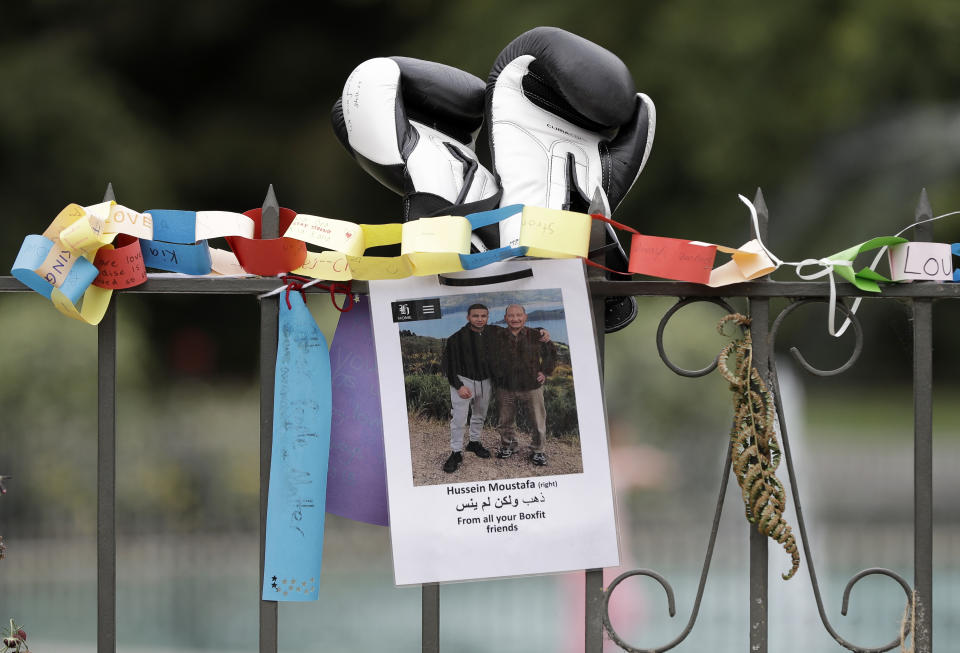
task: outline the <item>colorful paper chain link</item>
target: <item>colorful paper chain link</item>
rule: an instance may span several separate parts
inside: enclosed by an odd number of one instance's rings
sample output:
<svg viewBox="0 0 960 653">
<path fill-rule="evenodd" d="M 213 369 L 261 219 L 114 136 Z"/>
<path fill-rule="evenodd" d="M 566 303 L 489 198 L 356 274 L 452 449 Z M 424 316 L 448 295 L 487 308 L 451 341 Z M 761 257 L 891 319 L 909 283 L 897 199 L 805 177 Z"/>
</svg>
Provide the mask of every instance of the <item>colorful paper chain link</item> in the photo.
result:
<svg viewBox="0 0 960 653">
<path fill-rule="evenodd" d="M 111 201 L 84 207 L 72 203 L 62 210 L 42 235 L 27 235 L 12 268 L 13 276 L 51 301 L 60 312 L 90 324 L 100 323 L 113 291 L 145 283 L 148 268 L 191 275 L 297 275 L 332 281 L 391 279 L 471 270 L 520 255 L 550 258 L 587 258 L 592 220 L 601 220 L 633 235 L 627 275 L 641 274 L 719 287 L 760 278 L 785 265 L 794 267 L 800 279 L 829 277 L 832 300 L 835 296 L 834 273 L 865 291 L 880 292 L 879 282 L 921 280 L 960 281 L 950 261 L 960 244 L 912 243 L 898 236 L 875 238 L 825 258 L 791 262 L 781 261 L 757 238 L 737 248 L 696 241 L 645 235 L 606 217 L 526 205 L 514 205 L 463 216 L 450 215 L 374 226 L 279 209 L 280 238 L 262 239 L 260 208 L 244 212 L 155 210 L 140 213 Z M 519 245 L 470 254 L 472 231 L 520 216 Z M 891 279 L 874 272 L 880 255 L 870 267 L 854 272 L 853 261 L 861 252 L 890 248 Z M 400 244 L 401 255 L 389 257 L 365 255 L 370 248 Z M 232 251 L 208 247 L 208 238 L 225 237 Z M 750 201 L 740 195 L 756 227 L 757 213 Z M 715 268 L 716 253 L 730 254 L 731 260 Z M 837 332 L 831 315 L 828 330 L 833 336 L 842 334 L 846 324 Z M 813 264 L 821 267 L 811 274 L 802 271 Z M 319 247 L 322 251 L 308 251 L 307 244 Z"/>
<path fill-rule="evenodd" d="M 472 270 L 508 258 L 525 255 L 555 258 L 587 257 L 592 215 L 531 206 L 515 205 L 465 216 L 445 216 L 425 218 L 401 224 L 367 225 L 279 209 L 281 238 L 261 238 L 261 209 L 244 212 L 153 210 L 141 213 L 111 201 L 85 207 L 70 203 L 41 235 L 26 236 L 11 273 L 27 286 L 51 300 L 63 314 L 94 325 L 104 316 L 113 290 L 136 286 L 147 281 L 146 268 L 196 275 L 280 275 L 289 273 L 333 281 L 390 279 Z M 520 245 L 470 254 L 471 231 L 518 215 L 521 219 Z M 401 255 L 390 257 L 364 255 L 369 248 L 398 244 Z M 207 239 L 224 236 L 233 251 L 210 248 Z M 319 252 L 307 251 L 307 243 L 324 249 Z"/>
</svg>

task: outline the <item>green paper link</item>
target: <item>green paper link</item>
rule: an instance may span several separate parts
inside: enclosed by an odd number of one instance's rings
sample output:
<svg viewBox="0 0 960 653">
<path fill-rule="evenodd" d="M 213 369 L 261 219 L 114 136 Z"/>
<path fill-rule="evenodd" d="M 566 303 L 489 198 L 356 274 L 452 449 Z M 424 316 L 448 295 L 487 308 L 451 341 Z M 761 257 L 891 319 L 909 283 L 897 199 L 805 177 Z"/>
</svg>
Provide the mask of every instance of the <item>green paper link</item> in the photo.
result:
<svg viewBox="0 0 960 653">
<path fill-rule="evenodd" d="M 836 273 L 845 280 L 855 285 L 860 290 L 877 293 L 882 292 L 877 282 L 892 282 L 892 280 L 866 267 L 855 273 L 851 266 L 839 265 L 834 267 Z M 853 262 L 859 254 L 883 247 L 888 247 L 907 242 L 905 238 L 893 236 L 875 237 L 865 242 L 842 251 L 828 257 L 828 260 Z"/>
</svg>

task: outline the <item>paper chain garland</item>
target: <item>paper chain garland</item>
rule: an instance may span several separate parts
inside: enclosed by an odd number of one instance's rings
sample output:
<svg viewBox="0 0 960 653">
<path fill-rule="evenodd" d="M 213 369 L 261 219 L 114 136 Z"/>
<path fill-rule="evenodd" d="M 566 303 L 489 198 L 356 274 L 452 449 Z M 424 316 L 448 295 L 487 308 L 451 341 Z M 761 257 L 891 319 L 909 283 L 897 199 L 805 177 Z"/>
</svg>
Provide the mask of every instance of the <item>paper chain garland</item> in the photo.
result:
<svg viewBox="0 0 960 653">
<path fill-rule="evenodd" d="M 291 273 L 333 281 L 391 279 L 469 270 L 512 257 L 526 255 L 556 258 L 587 257 L 592 215 L 519 205 L 463 216 L 430 217 L 401 224 L 368 225 L 304 214 L 281 208 L 279 214 L 281 238 L 261 239 L 261 209 L 244 212 L 151 210 L 142 214 L 111 201 L 86 207 L 70 203 L 41 235 L 26 236 L 11 273 L 27 286 L 51 300 L 60 312 L 93 325 L 101 321 L 113 290 L 136 286 L 147 281 L 146 268 L 196 275 L 274 275 Z M 470 254 L 472 231 L 520 214 L 522 220 L 520 245 Z M 364 255 L 369 248 L 400 244 L 401 256 L 389 257 Z M 208 238 L 225 237 L 232 252 L 208 247 Z M 307 251 L 307 243 L 323 248 L 320 252 Z"/>
<path fill-rule="evenodd" d="M 841 336 L 850 321 L 835 329 L 833 310 L 835 295 L 834 273 L 866 292 L 881 292 L 878 283 L 915 280 L 960 281 L 960 270 L 954 270 L 950 258 L 960 254 L 960 243 L 911 243 L 899 235 L 875 238 L 825 258 L 790 262 L 781 261 L 757 238 L 735 248 L 697 241 L 649 236 L 605 217 L 526 205 L 514 205 L 464 216 L 449 215 L 381 225 L 361 224 L 279 209 L 281 238 L 261 239 L 261 209 L 243 212 L 154 210 L 141 213 L 111 201 L 84 207 L 70 203 L 41 235 L 26 236 L 11 273 L 26 285 L 50 300 L 61 313 L 94 325 L 104 316 L 113 290 L 133 287 L 147 281 L 147 268 L 193 275 L 279 275 L 288 273 L 333 281 L 391 279 L 471 270 L 512 257 L 527 255 L 544 258 L 587 258 L 592 219 L 602 220 L 633 235 L 627 275 L 641 274 L 720 287 L 764 277 L 782 266 L 793 266 L 801 279 L 829 278 L 831 295 L 828 329 L 831 335 Z M 520 215 L 521 221 L 519 245 L 470 254 L 472 231 Z M 402 254 L 392 257 L 365 255 L 367 249 L 399 243 Z M 853 261 L 862 252 L 881 250 L 871 266 L 854 272 Z M 881 255 L 889 247 L 890 279 L 874 271 Z M 225 237 L 232 251 L 208 247 L 208 238 Z M 717 252 L 731 255 L 731 261 L 714 268 Z M 751 213 L 756 231 L 757 214 L 752 202 L 739 196 Z M 821 268 L 809 274 L 802 271 L 816 264 Z M 319 247 L 322 251 L 308 251 L 307 244 Z"/>
</svg>

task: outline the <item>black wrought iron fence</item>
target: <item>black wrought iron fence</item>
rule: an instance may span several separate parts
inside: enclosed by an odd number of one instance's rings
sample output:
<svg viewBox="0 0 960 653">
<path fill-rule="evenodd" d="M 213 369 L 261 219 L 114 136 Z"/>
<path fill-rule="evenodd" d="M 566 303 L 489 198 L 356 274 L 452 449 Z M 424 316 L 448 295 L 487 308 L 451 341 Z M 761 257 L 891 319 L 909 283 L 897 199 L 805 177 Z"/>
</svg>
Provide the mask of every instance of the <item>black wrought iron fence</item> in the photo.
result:
<svg viewBox="0 0 960 653">
<path fill-rule="evenodd" d="M 601 322 L 604 296 L 675 297 L 680 301 L 663 316 L 657 335 L 657 346 L 664 363 L 678 375 L 693 377 L 711 373 L 717 362 L 699 370 L 686 370 L 672 362 L 662 340 L 673 313 L 690 303 L 711 302 L 733 312 L 726 299 L 746 298 L 753 341 L 753 364 L 773 390 L 783 455 L 796 512 L 797 529 L 805 564 L 799 573 L 808 573 L 822 625 L 840 647 L 864 653 L 912 645 L 916 652 L 932 652 L 933 484 L 932 417 L 932 309 L 934 300 L 960 297 L 960 284 L 922 283 L 885 286 L 882 296 L 907 302 L 912 312 L 914 425 L 914 575 L 911 581 L 886 568 L 867 568 L 850 578 L 843 593 L 841 613 L 846 615 L 852 587 L 867 575 L 884 575 L 894 579 L 889 592 L 904 591 L 905 618 L 899 631 L 891 632 L 888 645 L 867 648 L 843 639 L 827 615 L 815 565 L 818 553 L 812 546 L 802 507 L 804 488 L 798 484 L 791 452 L 789 422 L 783 411 L 777 367 L 773 355 L 781 325 L 797 307 L 811 302 L 825 302 L 830 291 L 828 282 L 784 282 L 765 279 L 717 289 L 690 283 L 667 281 L 610 281 L 592 273 L 590 283 L 596 318 Z M 116 457 L 117 307 L 126 293 L 259 295 L 276 288 L 276 280 L 265 278 L 153 278 L 141 286 L 118 292 L 98 329 L 97 651 L 105 653 L 116 651 L 117 602 Z M 695 627 L 709 574 L 731 468 L 729 451 L 723 464 L 720 488 L 693 605 L 677 607 L 670 580 L 651 568 L 627 571 L 604 588 L 602 569 L 585 570 L 585 652 L 600 653 L 606 635 L 627 651 L 666 651 L 678 646 Z M 651 649 L 624 640 L 610 623 L 609 600 L 623 580 L 636 574 L 650 577 L 663 587 L 670 615 L 681 614 L 675 639 Z M 261 298 L 259 335 L 261 563 L 263 558 L 267 487 L 270 465 L 278 307 L 278 296 Z M 745 624 L 751 653 L 768 651 L 768 538 L 749 526 L 749 622 Z M 422 651 L 440 651 L 441 586 L 431 584 L 422 586 Z M 265 653 L 278 651 L 278 602 L 259 602 L 259 650 Z M 790 349 L 800 365 L 812 374 L 825 376 L 843 373 L 860 354 L 864 332 L 855 315 L 841 305 L 840 312 L 853 320 L 855 347 L 847 363 L 834 370 L 819 370 L 810 365 L 796 348 Z M 278 236 L 278 205 L 271 189 L 263 208 L 263 238 Z M 866 295 L 854 285 L 841 283 L 835 288 L 839 300 Z M 0 277 L 0 292 L 24 292 L 28 289 L 10 277 Z M 769 216 L 760 191 L 754 201 L 759 211 L 761 232 L 765 232 Z M 924 192 L 917 207 L 917 221 L 933 216 Z M 917 226 L 913 240 L 931 240 L 932 228 L 929 224 Z M 770 302 L 777 299 L 790 302 L 773 317 Z M 364 292 L 363 284 L 356 284 L 355 291 Z M 111 188 L 105 199 L 114 199 Z"/>
</svg>

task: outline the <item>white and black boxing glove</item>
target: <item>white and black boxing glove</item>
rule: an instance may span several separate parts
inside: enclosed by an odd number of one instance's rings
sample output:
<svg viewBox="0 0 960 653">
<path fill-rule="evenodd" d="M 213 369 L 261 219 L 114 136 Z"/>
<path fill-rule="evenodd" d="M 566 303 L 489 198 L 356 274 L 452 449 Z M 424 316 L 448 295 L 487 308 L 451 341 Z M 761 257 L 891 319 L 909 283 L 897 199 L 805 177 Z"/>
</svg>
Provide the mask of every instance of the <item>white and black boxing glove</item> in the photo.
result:
<svg viewBox="0 0 960 653">
<path fill-rule="evenodd" d="M 405 57 L 387 57 L 367 60 L 353 70 L 332 110 L 332 120 L 335 133 L 351 155 L 364 169 L 385 186 L 403 196 L 402 220 L 454 213 L 460 215 L 496 208 L 499 204 L 499 188 L 492 174 L 478 162 L 474 149 L 476 137 L 484 118 L 484 82 L 475 76 L 447 65 Z"/>
<path fill-rule="evenodd" d="M 608 217 L 618 207 L 642 171 L 652 148 L 656 118 L 654 103 L 647 95 L 637 92 L 628 68 L 616 55 L 588 40 L 556 27 L 537 27 L 517 37 L 498 55 L 488 79 L 486 105 L 494 170 L 502 191 L 501 206 L 520 203 L 588 213 L 593 198 L 600 197 Z M 636 305 L 632 298 L 608 298 L 606 310 L 607 332 L 624 327 L 636 316 Z M 608 225 L 607 267 L 626 272 L 628 260 L 613 229 Z M 519 217 L 500 224 L 499 245 L 517 245 L 520 226 Z"/>
</svg>

